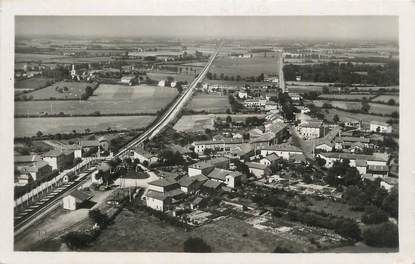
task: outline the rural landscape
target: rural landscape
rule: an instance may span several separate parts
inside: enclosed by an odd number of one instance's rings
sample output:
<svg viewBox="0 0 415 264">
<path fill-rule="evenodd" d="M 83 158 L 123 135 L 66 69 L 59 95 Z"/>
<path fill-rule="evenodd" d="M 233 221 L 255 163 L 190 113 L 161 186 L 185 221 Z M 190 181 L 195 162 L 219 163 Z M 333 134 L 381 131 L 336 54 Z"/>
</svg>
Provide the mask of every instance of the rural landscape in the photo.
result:
<svg viewBox="0 0 415 264">
<path fill-rule="evenodd" d="M 97 17 L 16 17 L 14 88 L 14 251 L 137 252 L 176 252 L 323 253 L 387 253 L 399 251 L 399 48 L 396 17 L 371 17 L 385 27 L 370 29 L 378 35 L 371 38 L 363 18 L 296 18 L 297 22 L 283 18 L 208 17 L 178 18 L 108 18 L 107 22 Z M 329 24 L 348 23 L 355 29 L 356 35 L 347 40 L 329 30 L 324 36 L 311 32 L 304 21 L 313 21 L 322 27 Z M 118 29 L 105 23 L 125 23 L 127 29 L 131 20 L 138 25 L 137 35 L 117 35 Z M 270 25 L 289 23 L 296 29 L 288 37 Z M 199 34 L 214 22 L 221 25 L 213 37 Z M 165 28 L 187 23 L 186 33 L 169 31 Z M 76 29 L 87 25 L 91 27 L 89 34 L 76 35 Z M 46 25 L 55 23 L 62 25 L 63 33 L 55 32 Z M 388 26 L 395 33 L 382 35 Z"/>
</svg>

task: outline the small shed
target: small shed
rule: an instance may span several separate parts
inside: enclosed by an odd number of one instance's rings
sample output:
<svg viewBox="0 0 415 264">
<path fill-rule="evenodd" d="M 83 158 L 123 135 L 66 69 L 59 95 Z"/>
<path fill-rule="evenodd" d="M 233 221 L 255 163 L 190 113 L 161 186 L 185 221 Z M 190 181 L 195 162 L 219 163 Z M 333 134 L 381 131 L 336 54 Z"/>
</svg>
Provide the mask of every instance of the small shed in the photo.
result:
<svg viewBox="0 0 415 264">
<path fill-rule="evenodd" d="M 75 210 L 79 208 L 81 204 L 82 204 L 88 200 L 92 197 L 92 195 L 86 192 L 78 190 L 76 190 L 71 193 L 63 198 L 63 208 L 69 210 Z"/>
</svg>

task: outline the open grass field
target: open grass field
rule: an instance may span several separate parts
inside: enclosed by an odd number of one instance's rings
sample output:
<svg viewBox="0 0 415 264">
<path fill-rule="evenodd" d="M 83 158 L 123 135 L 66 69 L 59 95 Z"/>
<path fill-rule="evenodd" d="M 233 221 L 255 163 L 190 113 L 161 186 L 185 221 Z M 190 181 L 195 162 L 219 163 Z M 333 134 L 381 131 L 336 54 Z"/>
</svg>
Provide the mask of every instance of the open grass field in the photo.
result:
<svg viewBox="0 0 415 264">
<path fill-rule="evenodd" d="M 175 125 L 173 128 L 178 131 L 203 131 L 208 128 L 209 129 L 213 129 L 214 120 L 219 117 L 224 120 L 229 115 L 225 114 L 211 114 L 207 115 L 183 115 Z M 233 121 L 245 121 L 246 118 L 254 116 L 259 118 L 263 118 L 265 116 L 261 114 L 246 114 L 242 115 L 230 115 Z"/>
<path fill-rule="evenodd" d="M 191 98 L 191 100 L 187 106 L 185 107 L 188 109 L 196 111 L 205 111 L 213 113 L 222 113 L 231 108 L 230 104 L 229 103 L 228 96 L 217 95 L 209 94 L 197 94 Z"/>
<path fill-rule="evenodd" d="M 172 77 L 177 81 L 183 81 L 181 82 L 187 81 L 189 84 L 195 77 L 194 75 L 184 74 L 180 74 L 172 72 L 171 73 L 165 72 L 148 72 L 147 75 L 150 79 L 158 81 L 167 79 L 167 77 Z"/>
<path fill-rule="evenodd" d="M 15 137 L 34 136 L 39 130 L 44 134 L 71 133 L 74 129 L 78 132 L 84 132 L 87 127 L 93 132 L 96 131 L 106 131 L 109 127 L 113 130 L 133 129 L 144 128 L 154 120 L 155 116 L 112 116 L 110 117 L 70 117 L 62 118 L 58 117 L 48 118 L 15 118 L 14 121 Z"/>
<path fill-rule="evenodd" d="M 33 96 L 33 100 L 66 99 L 80 99 L 85 90 L 88 86 L 92 88 L 94 87 L 94 84 L 85 82 L 59 82 L 44 88 L 25 94 L 27 96 Z"/>
<path fill-rule="evenodd" d="M 276 74 L 279 68 L 278 63 L 279 63 L 277 58 L 263 57 L 243 58 L 218 57 L 214 62 L 209 71 L 213 74 L 219 75 L 222 73 L 227 76 L 235 76 L 239 75 L 242 77 L 258 76 L 262 73 L 267 74 Z"/>
<path fill-rule="evenodd" d="M 15 115 L 39 114 L 40 115 L 44 113 L 53 114 L 58 114 L 62 112 L 66 114 L 91 114 L 98 111 L 102 114 L 119 114 L 132 113 L 136 114 L 143 113 L 155 113 L 163 108 L 174 99 L 177 93 L 176 89 L 153 86 L 142 85 L 136 86 L 112 85 L 100 85 L 94 92 L 95 95 L 91 96 L 88 101 L 55 101 L 43 102 L 39 101 L 15 102 Z"/>
<path fill-rule="evenodd" d="M 177 89 L 166 87 L 151 86 L 143 84 L 143 85 L 132 86 L 122 85 L 102 84 L 94 91 L 94 95 L 90 97 L 91 101 L 116 100 L 139 100 L 145 98 L 166 98 L 170 99 L 177 95 Z"/>
<path fill-rule="evenodd" d="M 318 92 L 322 92 L 323 88 L 323 86 L 318 86 L 312 85 L 314 86 L 302 85 L 287 85 L 286 87 L 288 88 L 289 92 L 291 92 L 304 93 L 313 91 Z"/>
<path fill-rule="evenodd" d="M 15 56 L 15 63 L 26 62 L 37 62 L 41 61 L 43 63 L 59 63 L 63 64 L 80 63 L 90 63 L 107 62 L 113 60 L 110 56 L 90 57 L 78 57 L 80 58 L 59 55 L 57 54 L 42 54 L 22 53 L 16 53 Z"/>
<path fill-rule="evenodd" d="M 97 240 L 91 247 L 87 248 L 88 251 L 125 251 L 129 252 L 133 251 L 142 252 L 183 252 L 183 242 L 190 237 L 200 237 L 212 248 L 212 252 L 272 252 L 275 247 L 280 243 L 280 238 L 276 235 L 257 229 L 242 221 L 232 218 L 222 219 L 187 232 L 181 229 L 162 222 L 159 219 L 140 211 L 133 213 L 124 209 L 117 217 L 114 224 L 105 229 Z"/>
<path fill-rule="evenodd" d="M 374 96 L 373 95 L 363 94 L 321 94 L 319 97 L 319 98 L 324 99 L 330 99 L 337 100 L 335 99 L 346 100 L 361 100 L 364 98 L 369 99 Z"/>
<path fill-rule="evenodd" d="M 314 100 L 313 102 L 316 106 L 321 107 L 324 103 L 328 103 L 335 107 L 347 110 L 356 110 L 361 109 L 361 102 L 349 102 L 345 101 L 325 100 Z M 369 113 L 388 115 L 392 114 L 392 112 L 397 111 L 399 111 L 399 106 L 392 106 L 383 104 L 369 103 L 370 106 Z"/>
<path fill-rule="evenodd" d="M 37 77 L 32 78 L 23 80 L 16 81 L 14 85 L 15 88 L 20 88 L 20 89 L 24 88 L 31 89 L 38 89 L 47 86 L 48 83 L 53 83 L 53 79 L 49 78 Z"/>
<path fill-rule="evenodd" d="M 382 95 L 378 96 L 372 99 L 372 102 L 382 102 L 386 103 L 387 102 L 391 99 L 392 99 L 397 103 L 399 103 L 399 95 Z"/>
</svg>

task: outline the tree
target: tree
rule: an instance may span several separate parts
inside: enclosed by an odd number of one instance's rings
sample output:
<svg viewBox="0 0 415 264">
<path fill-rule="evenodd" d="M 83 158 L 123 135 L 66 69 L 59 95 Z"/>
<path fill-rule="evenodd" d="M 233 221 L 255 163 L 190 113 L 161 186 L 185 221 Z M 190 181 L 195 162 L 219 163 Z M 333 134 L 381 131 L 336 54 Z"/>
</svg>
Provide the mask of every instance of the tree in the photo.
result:
<svg viewBox="0 0 415 264">
<path fill-rule="evenodd" d="M 348 219 L 341 219 L 343 220 L 338 220 L 335 225 L 335 232 L 344 237 L 350 239 L 357 241 L 361 239 L 361 233 L 360 229 L 358 225 L 354 220 Z"/>
<path fill-rule="evenodd" d="M 388 100 L 387 104 L 390 105 L 395 105 L 396 103 L 394 99 L 392 98 Z"/>
<path fill-rule="evenodd" d="M 399 234 L 397 225 L 390 222 L 386 222 L 379 225 L 369 227 L 365 229 L 362 235 L 364 241 L 367 245 L 375 247 L 399 247 Z"/>
<path fill-rule="evenodd" d="M 357 186 L 352 185 L 347 188 L 343 193 L 343 199 L 350 205 L 355 209 L 362 209 L 368 204 L 369 200 L 365 192 L 362 190 Z"/>
<path fill-rule="evenodd" d="M 362 222 L 366 224 L 377 224 L 388 221 L 388 215 L 382 210 L 374 206 L 368 206 L 367 208 L 366 206 L 365 212 L 362 217 Z"/>
<path fill-rule="evenodd" d="M 361 105 L 361 110 L 366 113 L 368 113 L 371 107 L 368 101 L 367 102 L 367 98 L 366 100 L 362 100 Z"/>
<path fill-rule="evenodd" d="M 63 236 L 62 238 L 66 245 L 71 249 L 79 249 L 83 248 L 87 246 L 93 241 L 93 237 L 91 235 L 74 231 L 76 232 L 70 232 Z"/>
<path fill-rule="evenodd" d="M 278 246 L 273 250 L 273 253 L 291 253 L 293 252 L 288 249 L 284 247 Z"/>
<path fill-rule="evenodd" d="M 197 237 L 194 238 L 190 237 L 185 241 L 183 246 L 184 248 L 184 252 L 203 253 L 207 253 L 212 252 L 212 250 L 210 246 L 202 239 Z"/>
<path fill-rule="evenodd" d="M 317 156 L 315 160 L 317 164 L 319 167 L 323 167 L 326 163 L 326 160 L 318 156 Z"/>
<path fill-rule="evenodd" d="M 397 187 L 393 187 L 390 193 L 386 197 L 382 203 L 382 208 L 393 217 L 396 218 L 398 218 L 399 210 L 399 198 L 398 189 Z"/>
<path fill-rule="evenodd" d="M 338 115 L 336 113 L 333 118 L 333 122 L 336 123 L 340 122 L 338 121 L 340 120 Z"/>
<path fill-rule="evenodd" d="M 36 133 L 37 137 L 40 137 L 44 134 L 40 131 L 39 131 Z"/>
<path fill-rule="evenodd" d="M 110 222 L 108 216 L 97 209 L 89 211 L 88 215 L 90 219 L 91 219 L 101 228 L 105 228 L 109 223 Z"/>
<path fill-rule="evenodd" d="M 227 124 L 231 124 L 232 123 L 232 119 L 231 116 L 228 115 L 226 118 L 226 122 Z"/>
</svg>

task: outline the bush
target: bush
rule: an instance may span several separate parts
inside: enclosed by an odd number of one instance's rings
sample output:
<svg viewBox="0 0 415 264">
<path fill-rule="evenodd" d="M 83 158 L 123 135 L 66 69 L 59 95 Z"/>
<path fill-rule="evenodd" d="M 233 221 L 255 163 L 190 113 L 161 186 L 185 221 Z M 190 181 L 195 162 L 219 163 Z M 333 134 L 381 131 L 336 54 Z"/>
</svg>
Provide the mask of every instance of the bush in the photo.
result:
<svg viewBox="0 0 415 264">
<path fill-rule="evenodd" d="M 94 210 L 89 211 L 89 216 L 100 228 L 104 228 L 108 225 L 110 221 L 107 215 L 100 212 L 100 211 L 96 209 Z"/>
<path fill-rule="evenodd" d="M 203 239 L 196 237 L 194 238 L 188 238 L 184 243 L 184 252 L 188 252 L 207 253 L 212 252 L 211 248 Z"/>
<path fill-rule="evenodd" d="M 399 239 L 398 226 L 390 222 L 386 222 L 379 225 L 373 226 L 366 229 L 363 233 L 363 239 L 366 244 L 370 246 L 377 247 L 399 247 Z"/>
<path fill-rule="evenodd" d="M 361 232 L 359 227 L 355 221 L 350 219 L 341 219 L 343 220 L 338 220 L 335 225 L 335 232 L 340 235 L 346 238 L 358 241 L 359 240 L 361 239 Z"/>
<path fill-rule="evenodd" d="M 292 251 L 286 248 L 279 246 L 278 246 L 274 249 L 273 253 L 292 253 Z"/>
<path fill-rule="evenodd" d="M 388 221 L 388 215 L 382 210 L 374 206 L 370 206 L 365 209 L 365 212 L 363 216 L 362 217 L 362 222 L 366 224 L 377 224 Z"/>
<path fill-rule="evenodd" d="M 62 238 L 66 245 L 71 249 L 80 249 L 84 248 L 90 244 L 94 240 L 94 236 L 90 234 L 79 232 L 70 232 L 65 235 Z"/>
</svg>

